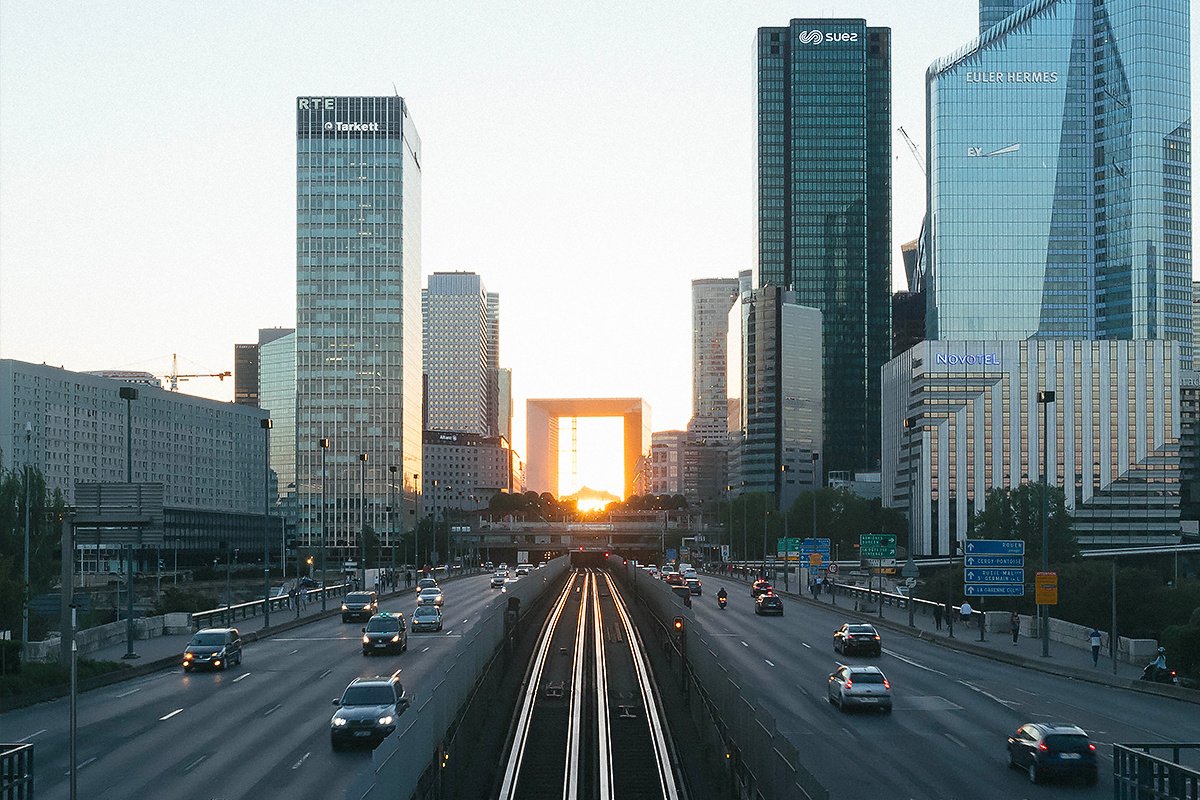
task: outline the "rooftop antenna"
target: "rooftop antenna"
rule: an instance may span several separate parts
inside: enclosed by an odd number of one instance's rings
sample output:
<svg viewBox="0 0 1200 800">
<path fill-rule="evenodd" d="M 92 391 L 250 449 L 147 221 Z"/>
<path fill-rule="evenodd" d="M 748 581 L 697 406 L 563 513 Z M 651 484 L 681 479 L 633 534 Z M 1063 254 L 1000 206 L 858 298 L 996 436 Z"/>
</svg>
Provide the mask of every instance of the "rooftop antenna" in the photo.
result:
<svg viewBox="0 0 1200 800">
<path fill-rule="evenodd" d="M 393 88 L 395 96 L 399 98 L 400 96 L 398 92 L 398 88 L 393 80 Z"/>
</svg>

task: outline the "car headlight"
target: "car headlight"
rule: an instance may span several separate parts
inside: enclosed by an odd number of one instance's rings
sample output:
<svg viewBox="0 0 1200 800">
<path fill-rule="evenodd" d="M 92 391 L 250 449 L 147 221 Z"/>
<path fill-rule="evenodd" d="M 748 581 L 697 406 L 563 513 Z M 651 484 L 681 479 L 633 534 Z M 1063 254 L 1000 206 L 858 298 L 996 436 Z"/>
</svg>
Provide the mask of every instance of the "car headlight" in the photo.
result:
<svg viewBox="0 0 1200 800">
<path fill-rule="evenodd" d="M 349 610 L 347 605 L 342 603 L 341 607 L 341 611 L 345 612 Z"/>
<path fill-rule="evenodd" d="M 378 721 L 379 725 L 388 725 L 392 723 L 394 719 L 394 717 L 390 715 L 385 715 L 387 716 L 380 717 Z"/>
<path fill-rule="evenodd" d="M 346 725 L 348 721 L 344 718 L 336 717 L 331 720 L 334 727 L 342 727 Z"/>
<path fill-rule="evenodd" d="M 362 638 L 363 643 L 366 644 L 370 643 L 370 639 L 369 636 L 365 635 Z"/>
<path fill-rule="evenodd" d="M 194 654 L 190 652 L 186 652 L 184 655 L 184 660 L 186 661 L 191 660 L 194 658 Z"/>
<path fill-rule="evenodd" d="M 398 633 L 392 637 L 391 641 L 394 643 L 398 643 L 400 641 L 400 637 Z"/>
</svg>

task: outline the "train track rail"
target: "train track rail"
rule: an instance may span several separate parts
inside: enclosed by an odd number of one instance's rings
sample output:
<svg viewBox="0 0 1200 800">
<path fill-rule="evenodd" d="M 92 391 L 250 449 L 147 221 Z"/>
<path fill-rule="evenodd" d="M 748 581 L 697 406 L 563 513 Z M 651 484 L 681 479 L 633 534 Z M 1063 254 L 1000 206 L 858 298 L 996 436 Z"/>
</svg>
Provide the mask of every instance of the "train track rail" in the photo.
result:
<svg viewBox="0 0 1200 800">
<path fill-rule="evenodd" d="M 598 798 L 602 800 L 678 799 L 684 796 L 674 771 L 668 736 L 644 649 L 618 588 L 606 571 L 581 569 L 572 574 L 541 631 L 528 678 L 519 701 L 498 795 L 501 800 L 522 800 Z"/>
</svg>

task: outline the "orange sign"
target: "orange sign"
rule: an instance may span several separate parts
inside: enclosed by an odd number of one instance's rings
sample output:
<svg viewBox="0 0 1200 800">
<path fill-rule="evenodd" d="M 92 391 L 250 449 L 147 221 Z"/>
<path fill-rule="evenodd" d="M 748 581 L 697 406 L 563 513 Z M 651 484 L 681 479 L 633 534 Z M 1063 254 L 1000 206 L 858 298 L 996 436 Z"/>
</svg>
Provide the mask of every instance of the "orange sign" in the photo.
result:
<svg viewBox="0 0 1200 800">
<path fill-rule="evenodd" d="M 821 553 L 811 553 L 809 556 L 809 566 L 820 566 L 823 562 L 823 557 Z"/>
<path fill-rule="evenodd" d="M 1058 578 L 1057 573 L 1051 572 L 1037 572 L 1035 579 L 1035 601 L 1037 605 L 1056 605 L 1058 597 Z"/>
</svg>

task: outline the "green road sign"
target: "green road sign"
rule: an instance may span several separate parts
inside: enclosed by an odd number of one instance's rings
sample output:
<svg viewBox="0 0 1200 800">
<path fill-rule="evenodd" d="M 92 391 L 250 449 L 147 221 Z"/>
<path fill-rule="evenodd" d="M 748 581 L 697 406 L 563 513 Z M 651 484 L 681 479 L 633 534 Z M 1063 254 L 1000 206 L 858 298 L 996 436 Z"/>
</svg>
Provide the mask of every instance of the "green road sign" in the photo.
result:
<svg viewBox="0 0 1200 800">
<path fill-rule="evenodd" d="M 860 557 L 867 559 L 896 559 L 896 534 L 860 534 Z"/>
</svg>

